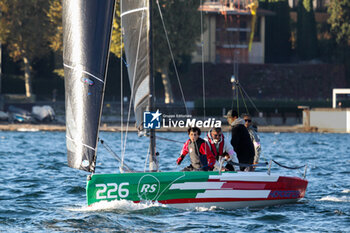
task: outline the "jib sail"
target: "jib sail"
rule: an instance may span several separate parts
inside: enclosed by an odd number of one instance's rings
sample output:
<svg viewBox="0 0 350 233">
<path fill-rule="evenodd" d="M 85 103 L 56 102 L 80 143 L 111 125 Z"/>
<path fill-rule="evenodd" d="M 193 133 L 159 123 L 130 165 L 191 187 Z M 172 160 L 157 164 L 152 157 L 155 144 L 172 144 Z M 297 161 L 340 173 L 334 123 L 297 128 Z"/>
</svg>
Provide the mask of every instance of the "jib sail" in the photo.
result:
<svg viewBox="0 0 350 233">
<path fill-rule="evenodd" d="M 64 45 L 63 54 L 65 83 L 66 119 L 66 137 L 68 164 L 71 167 L 91 172 L 94 172 L 99 129 L 105 86 L 105 79 L 108 61 L 110 41 L 115 3 L 115 0 L 63 0 L 63 41 Z"/>
<path fill-rule="evenodd" d="M 148 37 L 150 28 L 149 15 L 149 0 L 122 0 L 120 4 L 121 8 L 121 17 L 124 36 L 124 45 L 128 68 L 128 72 L 129 80 L 132 92 L 132 96 L 136 121 L 136 126 L 140 131 L 143 127 L 143 112 L 148 109 L 148 99 L 150 95 L 150 89 L 149 84 L 150 80 L 149 69 L 149 42 Z"/>
</svg>

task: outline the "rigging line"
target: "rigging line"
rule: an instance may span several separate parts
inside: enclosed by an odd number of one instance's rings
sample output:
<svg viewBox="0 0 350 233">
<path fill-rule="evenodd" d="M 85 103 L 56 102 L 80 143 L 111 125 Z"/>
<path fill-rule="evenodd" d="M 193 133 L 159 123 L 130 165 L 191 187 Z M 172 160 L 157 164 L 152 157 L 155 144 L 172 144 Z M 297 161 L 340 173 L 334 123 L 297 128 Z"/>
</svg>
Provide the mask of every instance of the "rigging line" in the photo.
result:
<svg viewBox="0 0 350 233">
<path fill-rule="evenodd" d="M 206 113 L 206 102 L 205 95 L 206 97 L 205 89 L 205 85 L 204 62 L 204 43 L 203 26 L 203 10 L 201 10 L 201 48 L 202 52 L 201 50 L 202 70 L 202 81 L 203 99 L 203 118 L 205 121 Z M 201 0 L 200 3 L 201 6 L 203 6 L 203 1 Z"/>
<path fill-rule="evenodd" d="M 161 140 L 173 142 L 183 144 L 183 142 L 178 141 L 166 138 L 158 136 L 156 136 L 156 138 Z"/>
<path fill-rule="evenodd" d="M 268 162 L 253 164 L 240 163 L 232 162 L 231 164 L 242 167 L 252 167 L 263 166 L 267 166 L 268 164 Z"/>
<path fill-rule="evenodd" d="M 122 56 L 121 59 L 125 64 L 127 68 L 128 66 L 129 68 L 129 64 L 127 64 L 127 62 Z"/>
<path fill-rule="evenodd" d="M 254 107 L 257 112 L 259 112 L 258 108 L 256 106 L 250 97 L 244 89 L 245 88 L 241 87 L 245 95 Z"/>
<path fill-rule="evenodd" d="M 149 145 L 146 157 L 145 159 L 144 172 L 146 172 L 148 159 L 149 158 L 150 150 L 151 145 Z"/>
<path fill-rule="evenodd" d="M 248 109 L 243 93 L 241 87 L 239 85 L 239 90 L 243 101 L 244 107 L 245 105 L 246 113 L 250 114 L 249 113 Z"/>
<path fill-rule="evenodd" d="M 136 77 L 138 58 L 140 45 L 142 28 L 143 19 L 144 19 L 145 10 L 143 10 L 142 13 L 141 18 L 141 22 L 139 31 L 139 35 L 136 53 L 136 60 L 134 68 L 133 80 L 132 84 L 131 93 L 131 97 L 129 103 L 128 115 L 126 129 L 123 146 L 122 161 L 123 163 L 124 159 L 126 147 L 126 144 L 128 133 L 130 119 L 131 111 L 131 106 L 132 104 L 135 87 L 134 88 L 135 82 L 135 75 Z"/>
<path fill-rule="evenodd" d="M 221 12 L 223 13 L 225 25 L 225 31 L 222 33 L 226 34 L 226 39 L 228 44 L 230 44 L 231 40 L 229 34 L 227 30 L 228 26 L 227 18 L 228 18 L 226 7 L 225 8 L 224 9 L 224 5 L 225 3 L 225 7 L 226 6 L 226 2 L 224 3 L 221 0 Z M 234 60 L 235 58 L 233 50 L 230 48 L 229 47 L 229 52 L 231 56 L 231 59 L 233 60 L 232 69 L 233 67 L 233 72 L 235 75 L 235 65 Z M 234 40 L 232 37 L 232 42 L 234 42 Z M 232 19 L 232 16 L 229 17 Z"/>
<path fill-rule="evenodd" d="M 234 82 L 236 81 L 232 82 L 232 97 L 231 108 L 233 111 L 234 107 L 235 93 L 236 89 L 237 85 L 236 87 L 236 82 Z"/>
<path fill-rule="evenodd" d="M 156 1 L 158 8 L 158 9 L 162 23 L 168 46 L 172 60 L 172 61 L 176 75 L 180 90 L 186 111 L 187 116 L 189 114 L 184 94 L 182 87 L 182 86 L 177 69 L 177 68 L 174 57 L 170 43 L 168 36 L 167 30 L 165 24 L 161 10 L 159 3 L 159 1 L 158 0 Z"/>
<path fill-rule="evenodd" d="M 229 33 L 228 29 L 227 31 L 229 25 L 228 24 L 227 18 L 229 17 L 232 21 L 234 19 L 233 16 L 228 16 L 227 13 L 226 9 L 224 9 L 224 5 L 222 1 L 221 2 L 221 6 L 223 14 L 224 14 L 225 30 L 223 33 L 226 35 L 226 39 L 228 44 L 234 43 L 234 41 L 233 34 Z M 233 62 L 231 63 L 232 65 L 232 71 L 237 81 L 239 80 L 238 77 L 238 58 L 236 57 L 237 53 L 234 49 L 230 48 L 229 49 L 229 53 Z M 237 87 L 238 87 L 237 83 L 234 84 L 235 89 L 233 91 L 233 96 L 231 108 L 233 111 L 234 107 L 234 103 L 235 95 L 237 92 Z M 238 110 L 238 96 L 237 98 L 237 112 Z M 233 37 L 232 38 L 232 39 L 229 38 Z"/>
<path fill-rule="evenodd" d="M 120 119 L 121 125 L 121 145 L 120 150 L 121 148 L 121 153 L 123 156 L 123 125 L 124 121 L 123 116 L 124 110 L 123 105 L 124 107 L 123 94 L 123 61 L 124 63 L 123 54 L 123 28 L 122 19 L 121 21 L 121 25 L 120 44 L 121 54 L 120 59 L 120 67 L 121 71 L 120 76 L 120 82 L 121 90 L 120 88 L 121 96 L 120 94 L 121 108 L 121 115 L 120 113 L 121 121 Z M 123 4 L 122 6 L 123 1 L 121 0 L 120 3 L 120 9 L 122 9 Z M 122 157 L 121 165 L 122 164 L 124 164 L 124 157 Z M 126 62 L 125 63 L 127 66 Z M 122 170 L 122 167 L 121 168 Z"/>
<path fill-rule="evenodd" d="M 256 106 L 252 100 L 243 87 L 241 87 L 243 91 L 252 105 L 253 105 L 254 108 L 257 112 L 258 114 L 260 111 Z M 267 122 L 266 118 L 263 118 L 265 123 L 267 124 Z"/>
<path fill-rule="evenodd" d="M 238 90 L 236 90 L 236 95 L 237 109 L 238 117 L 240 115 L 239 110 L 239 99 Z M 239 85 L 238 83 L 237 87 L 238 89 L 238 85 Z"/>
<path fill-rule="evenodd" d="M 288 169 L 299 169 L 304 167 L 307 165 L 304 165 L 296 167 L 289 167 L 281 164 L 274 160 L 272 160 L 272 161 L 281 167 Z"/>
<path fill-rule="evenodd" d="M 109 144 L 108 146 L 106 142 L 105 144 L 105 141 L 101 139 L 99 139 L 99 140 L 105 149 L 111 154 L 121 163 L 121 159 L 109 146 Z M 125 164 L 123 165 L 128 171 L 132 171 L 132 169 L 131 169 Z"/>
</svg>

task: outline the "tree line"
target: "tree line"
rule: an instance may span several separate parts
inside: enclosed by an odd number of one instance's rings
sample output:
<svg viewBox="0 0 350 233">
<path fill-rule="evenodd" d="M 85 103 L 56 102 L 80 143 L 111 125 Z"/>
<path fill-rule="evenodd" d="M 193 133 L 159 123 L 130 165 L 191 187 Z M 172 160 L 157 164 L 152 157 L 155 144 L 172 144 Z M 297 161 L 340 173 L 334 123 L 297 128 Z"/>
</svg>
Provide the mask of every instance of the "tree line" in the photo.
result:
<svg viewBox="0 0 350 233">
<path fill-rule="evenodd" d="M 303 62 L 313 60 L 316 62 L 337 63 L 344 64 L 347 78 L 347 83 L 350 84 L 350 0 L 335 0 L 329 1 L 326 12 L 329 16 L 327 23 L 317 23 L 315 20 L 315 13 L 312 0 L 299 0 L 296 7 L 297 17 L 296 23 L 292 22 L 290 15 L 291 10 L 287 0 L 259 0 L 259 7 L 275 12 L 275 15 L 266 18 L 266 51 L 265 55 L 267 63 L 276 63 Z"/>
<path fill-rule="evenodd" d="M 0 12 L 1 16 L 0 25 L 0 41 L 11 59 L 15 62 L 19 62 L 23 68 L 25 87 L 25 93 L 27 97 L 31 97 L 33 93 L 32 88 L 32 79 L 33 63 L 48 56 L 48 54 L 54 53 L 56 58 L 62 59 L 63 42 L 62 39 L 62 6 L 60 0 L 0 0 Z M 191 54 L 195 48 L 195 41 L 200 37 L 200 24 L 198 8 L 200 2 L 196 0 L 180 1 L 172 1 L 160 0 L 158 3 L 164 18 L 164 22 L 170 42 L 174 57 L 179 62 L 183 56 Z M 171 85 L 168 73 L 168 66 L 171 60 L 170 54 L 163 51 L 168 51 L 168 46 L 164 31 L 163 25 L 158 9 L 158 5 L 154 4 L 152 11 L 154 23 L 153 32 L 155 44 L 154 58 L 157 71 L 162 74 L 161 79 L 168 95 L 167 99 L 168 103 L 173 102 L 173 97 L 171 91 Z M 119 4 L 117 0 L 116 6 L 111 43 L 111 53 L 118 58 L 121 58 L 123 44 L 120 41 L 121 35 L 121 26 Z M 52 71 L 62 77 L 63 73 L 62 63 Z"/>
<path fill-rule="evenodd" d="M 328 6 L 329 19 L 327 24 L 321 27 L 316 24 L 312 0 L 299 0 L 297 10 L 298 16 L 296 26 L 291 23 L 288 0 L 259 0 L 259 7 L 268 10 L 273 11 L 276 15 L 266 17 L 266 63 L 283 63 L 316 59 L 326 62 L 343 63 L 346 67 L 348 83 L 350 83 L 350 26 L 350 0 L 331 0 Z M 39 67 L 50 67 L 50 71 L 63 77 L 62 61 L 62 8 L 60 0 L 0 0 L 0 41 L 7 55 L 22 68 L 26 96 L 30 97 L 33 93 L 32 86 L 33 72 L 35 72 L 35 65 L 39 60 L 44 64 Z M 191 62 L 189 58 L 191 54 L 196 48 L 196 44 L 200 39 L 200 23 L 199 0 L 181 1 L 172 1 L 160 0 L 159 2 L 170 43 L 177 64 L 187 64 Z M 165 90 L 165 101 L 170 104 L 174 99 L 171 91 L 176 85 L 169 77 L 171 60 L 166 39 L 157 4 L 153 3 L 153 9 L 155 50 L 154 56 L 157 74 Z M 119 1 L 116 3 L 116 16 L 114 20 L 111 47 L 111 51 L 114 56 L 121 59 L 122 44 L 120 40 L 121 29 L 120 22 Z M 53 55 L 60 62 L 54 62 L 50 60 Z M 320 37 L 321 34 L 326 36 Z"/>
</svg>

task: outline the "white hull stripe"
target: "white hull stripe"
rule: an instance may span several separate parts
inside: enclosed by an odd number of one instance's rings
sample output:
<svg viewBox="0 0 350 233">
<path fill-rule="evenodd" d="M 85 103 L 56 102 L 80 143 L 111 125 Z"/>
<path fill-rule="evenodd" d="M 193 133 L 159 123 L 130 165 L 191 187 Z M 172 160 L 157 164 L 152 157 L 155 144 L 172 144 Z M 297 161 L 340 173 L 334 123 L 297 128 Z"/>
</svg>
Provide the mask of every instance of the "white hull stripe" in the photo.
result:
<svg viewBox="0 0 350 233">
<path fill-rule="evenodd" d="M 148 10 L 148 8 L 146 7 L 142 7 L 144 8 L 139 8 L 128 11 L 125 12 L 121 14 L 121 18 L 122 17 L 128 14 L 134 13 L 140 11 Z"/>
<path fill-rule="evenodd" d="M 71 138 L 67 136 L 65 137 L 76 144 L 79 144 L 84 146 L 95 151 L 96 150 L 92 147 L 81 142 L 76 141 Z"/>
<path fill-rule="evenodd" d="M 168 189 L 172 189 L 189 190 L 208 189 L 220 189 L 225 182 L 187 182 L 185 183 L 180 183 L 174 184 Z"/>
<path fill-rule="evenodd" d="M 236 173 L 224 173 L 221 175 L 210 175 L 209 177 L 210 181 L 211 179 L 223 181 L 248 181 L 255 182 L 253 181 L 262 182 L 274 182 L 278 181 L 279 176 L 269 175 L 268 175 L 265 173 L 261 173 L 253 172 L 255 173 L 243 172 L 240 172 Z"/>
<path fill-rule="evenodd" d="M 207 190 L 203 193 L 201 193 L 197 194 L 196 198 L 267 198 L 270 192 L 270 190 Z"/>
<path fill-rule="evenodd" d="M 76 67 L 71 66 L 64 64 L 65 67 L 78 71 L 79 71 L 90 76 L 99 81 L 103 83 L 104 83 L 104 81 L 96 76 L 86 71 L 80 69 Z"/>
</svg>

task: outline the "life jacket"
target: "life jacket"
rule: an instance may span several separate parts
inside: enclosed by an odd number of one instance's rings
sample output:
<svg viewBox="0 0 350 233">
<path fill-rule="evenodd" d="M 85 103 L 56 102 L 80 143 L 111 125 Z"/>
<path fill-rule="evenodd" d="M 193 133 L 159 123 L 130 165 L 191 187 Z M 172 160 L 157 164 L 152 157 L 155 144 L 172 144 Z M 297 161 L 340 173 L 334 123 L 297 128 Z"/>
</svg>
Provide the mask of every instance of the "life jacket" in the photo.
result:
<svg viewBox="0 0 350 233">
<path fill-rule="evenodd" d="M 209 145 L 212 152 L 216 159 L 217 160 L 219 160 L 219 156 L 221 156 L 225 153 L 223 152 L 224 146 L 224 137 L 222 133 L 219 143 L 218 141 L 219 147 L 219 151 L 218 151 L 215 143 L 214 142 L 213 138 L 211 136 L 211 131 L 209 131 L 207 137 L 208 137 L 208 141 L 210 145 Z"/>
<path fill-rule="evenodd" d="M 191 164 L 194 169 L 200 169 L 207 166 L 208 165 L 207 156 L 200 153 L 200 149 L 203 143 L 205 143 L 205 141 L 201 138 L 197 138 L 199 139 L 195 142 L 192 142 L 190 139 L 188 142 L 188 149 L 191 161 Z"/>
</svg>

